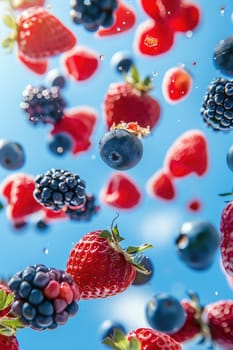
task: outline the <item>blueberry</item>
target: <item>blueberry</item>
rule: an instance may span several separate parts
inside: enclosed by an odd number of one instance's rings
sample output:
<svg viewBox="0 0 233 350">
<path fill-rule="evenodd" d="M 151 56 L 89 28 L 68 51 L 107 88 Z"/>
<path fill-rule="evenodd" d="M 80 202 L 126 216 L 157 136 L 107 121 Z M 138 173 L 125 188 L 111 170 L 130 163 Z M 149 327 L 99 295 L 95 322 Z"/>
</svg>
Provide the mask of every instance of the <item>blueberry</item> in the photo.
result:
<svg viewBox="0 0 233 350">
<path fill-rule="evenodd" d="M 232 144 L 227 153 L 226 159 L 228 167 L 232 172 L 233 170 L 233 146 Z"/>
<path fill-rule="evenodd" d="M 146 318 L 149 324 L 152 328 L 162 332 L 169 333 L 173 333 L 177 331 L 184 325 L 186 318 L 186 314 L 184 309 L 179 301 L 173 296 L 166 293 L 157 293 L 146 305 Z"/>
<path fill-rule="evenodd" d="M 140 260 L 140 264 L 146 268 L 150 273 L 151 274 L 145 274 L 137 270 L 135 278 L 132 284 L 133 285 L 143 285 L 149 282 L 151 279 L 152 278 L 154 269 L 153 270 L 153 265 L 149 257 L 143 255 L 143 254 L 139 254 L 142 255 L 142 259 Z"/>
<path fill-rule="evenodd" d="M 73 143 L 71 139 L 68 134 L 64 133 L 58 133 L 60 134 L 51 135 L 48 141 L 48 147 L 51 152 L 52 153 L 56 155 L 61 156 L 67 153 L 72 150 Z"/>
<path fill-rule="evenodd" d="M 106 133 L 101 139 L 99 143 L 99 149 L 100 155 L 103 161 L 110 167 L 117 170 L 126 170 L 131 168 L 137 165 L 141 159 L 143 154 L 143 148 L 142 143 L 138 137 L 133 134 L 123 129 L 115 129 Z"/>
<path fill-rule="evenodd" d="M 0 165 L 4 168 L 10 170 L 15 170 L 19 169 L 24 166 L 25 160 L 25 155 L 23 147 L 18 143 L 5 140 L 0 141 Z"/>
<path fill-rule="evenodd" d="M 192 221 L 190 222 L 184 222 L 180 229 L 180 232 L 176 240 L 176 246 L 178 254 L 181 259 L 187 266 L 193 269 L 199 270 L 203 270 L 209 268 L 212 264 L 215 258 L 216 252 L 219 247 L 219 234 L 215 227 L 210 223 L 206 221 Z"/>
<path fill-rule="evenodd" d="M 217 69 L 218 69 L 224 74 L 228 75 L 233 76 L 233 35 L 229 36 L 231 37 L 224 38 L 226 39 L 220 41 L 215 49 L 213 57 L 213 62 Z"/>
<path fill-rule="evenodd" d="M 123 324 L 117 321 L 111 320 L 106 320 L 101 324 L 100 328 L 100 332 L 101 340 L 103 340 L 107 337 L 109 336 L 111 337 L 113 335 L 114 329 L 118 329 L 122 331 L 125 335 L 127 333 L 125 328 Z"/>
<path fill-rule="evenodd" d="M 47 230 L 49 226 L 47 222 L 42 219 L 41 219 L 37 221 L 36 224 L 36 228 L 41 231 L 43 231 Z"/>
<path fill-rule="evenodd" d="M 66 79 L 64 75 L 57 69 L 56 68 L 51 70 L 47 73 L 46 79 L 48 83 L 52 86 L 57 86 L 61 89 L 65 87 L 66 83 Z"/>
<path fill-rule="evenodd" d="M 111 66 L 119 73 L 127 73 L 130 69 L 134 63 L 133 60 L 133 59 L 130 53 L 122 51 L 119 51 L 114 54 L 111 59 Z"/>
</svg>

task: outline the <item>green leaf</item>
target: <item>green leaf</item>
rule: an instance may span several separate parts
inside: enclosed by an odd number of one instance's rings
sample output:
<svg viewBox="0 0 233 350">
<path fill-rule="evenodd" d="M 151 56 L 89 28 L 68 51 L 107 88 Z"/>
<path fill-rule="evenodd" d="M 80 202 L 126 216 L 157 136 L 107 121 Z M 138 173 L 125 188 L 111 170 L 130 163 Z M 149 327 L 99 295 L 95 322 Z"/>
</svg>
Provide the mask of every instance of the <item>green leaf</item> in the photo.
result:
<svg viewBox="0 0 233 350">
<path fill-rule="evenodd" d="M 7 292 L 3 289 L 1 290 L 0 291 L 0 310 L 4 310 L 5 309 L 13 302 L 14 298 L 12 293 L 7 294 Z"/>
<path fill-rule="evenodd" d="M 12 16 L 8 15 L 4 15 L 3 17 L 3 21 L 6 26 L 13 30 L 17 30 L 17 25 L 16 21 Z"/>
<path fill-rule="evenodd" d="M 129 343 L 129 350 L 141 350 L 141 344 L 139 340 L 137 338 L 133 337 L 133 339 L 132 337 Z"/>
<path fill-rule="evenodd" d="M 111 232 L 107 230 L 103 230 L 99 235 L 100 238 L 104 238 L 109 239 L 111 236 Z"/>
<path fill-rule="evenodd" d="M 112 228 L 112 233 L 115 241 L 116 240 L 118 242 L 122 241 L 123 239 L 124 241 L 124 238 L 120 236 L 120 235 L 117 225 Z"/>
<path fill-rule="evenodd" d="M 147 87 L 151 87 L 151 77 L 147 76 L 149 77 L 146 77 L 143 81 L 143 85 Z"/>
<path fill-rule="evenodd" d="M 108 337 L 104 339 L 102 343 L 107 345 L 112 348 L 116 350 L 135 350 L 130 348 L 129 347 L 129 342 L 125 335 L 120 329 L 116 328 L 115 327 L 112 337 Z"/>
<path fill-rule="evenodd" d="M 129 246 L 126 251 L 129 254 L 136 254 L 140 252 L 145 251 L 145 250 L 153 247 L 153 245 L 149 244 L 143 244 L 143 245 L 136 247 L 138 246 Z"/>
<path fill-rule="evenodd" d="M 0 210 L 4 208 L 4 206 L 2 202 L 0 202 Z"/>
<path fill-rule="evenodd" d="M 0 320 L 0 325 L 4 325 L 3 326 L 15 329 L 20 328 L 24 328 L 23 324 L 20 322 L 19 318 L 18 318 L 5 317 Z"/>
<path fill-rule="evenodd" d="M 233 192 L 229 192 L 225 193 L 217 194 L 220 196 L 226 196 L 233 195 Z"/>
<path fill-rule="evenodd" d="M 129 72 L 130 76 L 131 80 L 132 78 L 133 83 L 136 83 L 140 82 L 140 78 L 139 73 L 136 67 L 137 66 L 132 65 Z"/>
</svg>

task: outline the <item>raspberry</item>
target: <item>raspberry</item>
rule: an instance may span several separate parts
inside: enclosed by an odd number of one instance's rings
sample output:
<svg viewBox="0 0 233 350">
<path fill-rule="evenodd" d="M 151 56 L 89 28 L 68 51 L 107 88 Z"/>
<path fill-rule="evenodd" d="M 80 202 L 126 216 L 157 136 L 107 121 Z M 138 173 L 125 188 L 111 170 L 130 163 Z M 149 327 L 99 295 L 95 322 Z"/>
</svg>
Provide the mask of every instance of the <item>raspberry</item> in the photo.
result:
<svg viewBox="0 0 233 350">
<path fill-rule="evenodd" d="M 44 206 L 50 208 L 54 210 L 58 210 L 68 206 L 74 209 L 82 208 L 84 206 L 86 199 L 85 186 L 85 182 L 80 179 L 79 175 L 63 170 L 58 170 L 52 168 L 52 169 L 43 174 L 38 175 L 35 180 L 36 186 L 34 191 L 34 195 L 37 201 Z"/>
<path fill-rule="evenodd" d="M 200 111 L 202 116 L 205 123 L 212 128 L 217 131 L 228 131 L 233 129 L 233 80 L 224 79 L 220 77 L 212 80 L 204 97 Z"/>
<path fill-rule="evenodd" d="M 118 5 L 116 0 L 92 0 L 88 1 L 82 0 L 73 0 L 71 4 L 71 9 L 70 14 L 72 19 L 74 23 L 78 24 L 82 24 L 86 30 L 91 31 L 97 31 L 100 26 L 105 27 L 111 27 L 114 22 L 114 12 Z"/>
<path fill-rule="evenodd" d="M 78 221 L 90 221 L 93 216 L 99 211 L 100 207 L 95 204 L 96 199 L 95 196 L 91 195 L 87 195 L 86 197 L 86 201 L 83 207 L 78 209 L 73 209 L 69 207 L 66 208 L 65 212 L 71 220 Z"/>
<path fill-rule="evenodd" d="M 79 290 L 72 277 L 64 271 L 53 268 L 48 268 L 42 264 L 36 264 L 38 265 L 29 266 L 14 275 L 8 282 L 9 287 L 14 294 L 14 301 L 12 307 L 13 312 L 19 317 L 23 325 L 30 327 L 36 330 L 54 329 L 59 325 L 65 324 L 69 317 L 75 315 L 78 310 L 77 302 L 79 298 Z"/>
<path fill-rule="evenodd" d="M 66 105 L 66 102 L 60 94 L 60 89 L 57 85 L 50 88 L 43 87 L 45 86 L 33 87 L 32 85 L 28 85 L 23 92 L 23 100 L 20 104 L 21 109 L 26 113 L 28 119 L 32 124 L 36 125 L 39 123 L 45 123 L 55 124 L 60 121 L 63 116 L 63 112 Z"/>
</svg>

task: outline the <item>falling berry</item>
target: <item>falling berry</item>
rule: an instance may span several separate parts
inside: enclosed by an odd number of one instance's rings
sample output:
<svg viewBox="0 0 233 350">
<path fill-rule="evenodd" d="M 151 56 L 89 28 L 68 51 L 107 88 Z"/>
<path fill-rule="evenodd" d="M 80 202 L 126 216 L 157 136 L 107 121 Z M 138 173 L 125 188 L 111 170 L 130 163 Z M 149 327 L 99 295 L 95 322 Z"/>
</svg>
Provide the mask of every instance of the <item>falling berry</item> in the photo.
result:
<svg viewBox="0 0 233 350">
<path fill-rule="evenodd" d="M 192 79 L 188 71 L 180 67 L 175 67 L 166 71 L 166 72 L 163 78 L 162 87 L 163 95 L 166 101 L 170 103 L 174 103 L 179 102 L 185 99 L 189 94 L 191 90 L 192 84 Z"/>
</svg>

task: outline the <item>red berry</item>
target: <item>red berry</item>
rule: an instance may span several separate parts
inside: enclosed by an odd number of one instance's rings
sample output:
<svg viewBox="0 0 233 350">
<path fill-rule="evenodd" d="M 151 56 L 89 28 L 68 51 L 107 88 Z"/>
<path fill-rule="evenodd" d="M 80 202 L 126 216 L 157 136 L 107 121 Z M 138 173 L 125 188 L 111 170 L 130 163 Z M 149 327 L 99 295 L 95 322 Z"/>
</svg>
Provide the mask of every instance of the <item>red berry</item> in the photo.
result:
<svg viewBox="0 0 233 350">
<path fill-rule="evenodd" d="M 51 299 L 55 299 L 59 296 L 60 292 L 60 284 L 59 282 L 55 280 L 50 280 L 52 281 L 49 281 L 48 285 L 44 288 L 43 292 L 45 296 Z"/>
<path fill-rule="evenodd" d="M 209 159 L 208 158 L 208 148 L 207 139 L 201 131 L 197 130 L 190 130 L 183 133 L 173 144 L 167 152 L 164 163 L 167 168 L 172 176 L 179 178 L 186 176 L 192 173 L 195 173 L 199 176 L 203 176 L 207 172 Z"/>
<path fill-rule="evenodd" d="M 180 10 L 181 2 L 181 0 L 140 0 L 140 4 L 147 15 L 148 15 L 155 20 L 163 19 L 167 19 L 168 21 L 171 17 L 172 18 L 176 17 Z"/>
<path fill-rule="evenodd" d="M 165 99 L 170 103 L 180 102 L 180 101 L 185 99 L 189 94 L 191 90 L 192 83 L 192 79 L 190 75 L 185 69 L 179 67 L 175 67 L 170 69 L 168 69 L 163 78 L 162 87 L 162 91 Z"/>
<path fill-rule="evenodd" d="M 64 68 L 66 74 L 76 81 L 83 81 L 88 79 L 94 75 L 99 66 L 99 59 L 100 61 L 99 55 L 95 52 L 85 47 L 78 46 L 74 49 L 66 53 L 62 56 L 62 65 Z"/>
<path fill-rule="evenodd" d="M 228 275 L 233 276 L 233 202 L 231 201 L 226 205 L 222 212 L 220 224 L 221 237 L 220 246 L 221 257 L 224 270 Z"/>
<path fill-rule="evenodd" d="M 170 25 L 174 31 L 181 32 L 186 33 L 184 32 L 193 31 L 199 25 L 201 12 L 200 7 L 196 4 L 182 2 L 178 16 L 172 19 L 171 18 Z"/>
<path fill-rule="evenodd" d="M 162 169 L 158 171 L 148 180 L 146 185 L 148 193 L 152 196 L 158 197 L 166 200 L 170 200 L 174 199 L 176 194 L 172 178 L 169 173 L 166 170 Z"/>
<path fill-rule="evenodd" d="M 108 36 L 120 34 L 131 29 L 134 25 L 136 21 L 136 15 L 133 9 L 119 1 L 118 3 L 118 7 L 114 13 L 115 15 L 115 21 L 113 25 L 109 28 L 102 28 L 97 31 L 97 34 L 99 37 Z"/>
<path fill-rule="evenodd" d="M 131 209 L 138 205 L 141 199 L 141 195 L 140 191 L 138 187 L 131 177 L 127 175 L 120 173 L 114 173 L 110 178 L 105 186 L 101 191 L 100 196 L 102 202 L 110 206 L 120 209 Z"/>
<path fill-rule="evenodd" d="M 201 201 L 197 199 L 194 199 L 190 201 L 189 202 L 187 205 L 187 206 L 190 211 L 194 211 L 195 212 L 200 210 L 202 206 L 202 205 Z"/>
<path fill-rule="evenodd" d="M 73 292 L 70 285 L 68 283 L 64 282 L 62 282 L 60 286 L 60 297 L 65 300 L 67 304 L 70 304 L 73 300 Z"/>
<path fill-rule="evenodd" d="M 91 144 L 91 140 L 90 139 L 94 130 L 94 127 L 96 123 L 97 117 L 97 113 L 94 109 L 84 106 L 80 106 L 67 110 L 63 117 L 59 122 L 54 125 L 51 131 L 51 135 L 59 133 L 64 132 L 70 135 L 74 142 L 72 153 L 75 154 L 86 151 L 90 148 Z"/>
<path fill-rule="evenodd" d="M 44 59 L 40 60 L 31 60 L 26 56 L 25 56 L 20 52 L 18 50 L 17 56 L 20 62 L 24 64 L 29 70 L 39 75 L 41 75 L 45 74 L 48 68 L 48 61 Z"/>
<path fill-rule="evenodd" d="M 138 53 L 143 55 L 154 56 L 162 54 L 170 50 L 174 43 L 174 35 L 173 31 L 167 23 L 166 21 L 162 20 L 154 21 L 150 19 L 145 21 L 139 25 L 136 33 L 135 40 L 135 48 Z"/>
<path fill-rule="evenodd" d="M 0 349 L 3 350 L 20 350 L 19 345 L 19 344 L 16 337 L 14 336 L 7 336 L 0 334 Z"/>
</svg>

